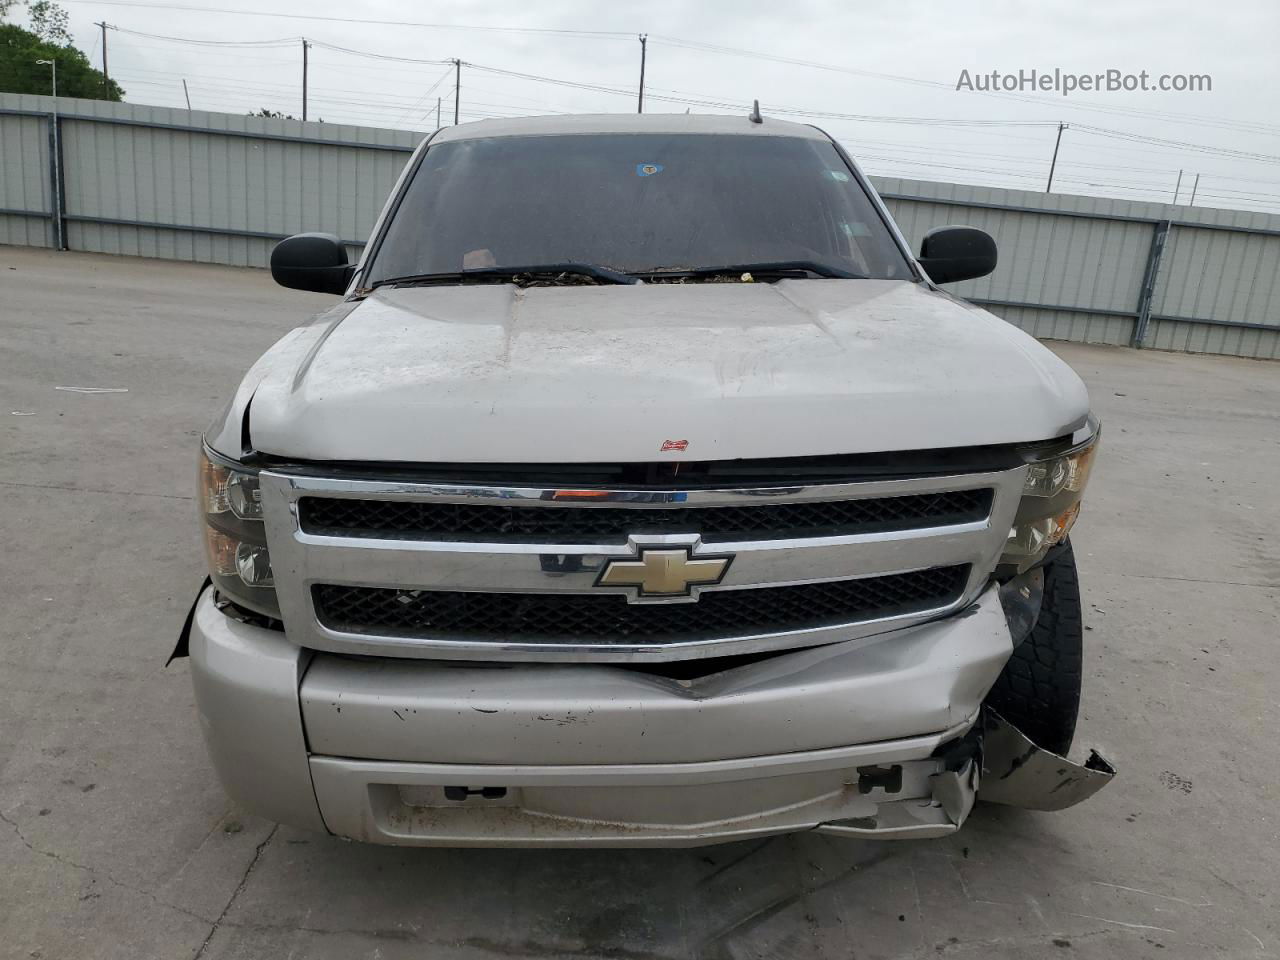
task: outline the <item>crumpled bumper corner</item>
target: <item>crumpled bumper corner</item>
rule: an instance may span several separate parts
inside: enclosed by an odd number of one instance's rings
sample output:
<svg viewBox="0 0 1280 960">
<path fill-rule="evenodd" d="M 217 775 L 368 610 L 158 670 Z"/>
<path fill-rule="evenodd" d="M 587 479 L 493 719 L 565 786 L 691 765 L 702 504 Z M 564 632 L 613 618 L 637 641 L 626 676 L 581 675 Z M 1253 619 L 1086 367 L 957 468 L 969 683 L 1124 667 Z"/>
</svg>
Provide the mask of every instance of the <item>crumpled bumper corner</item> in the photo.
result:
<svg viewBox="0 0 1280 960">
<path fill-rule="evenodd" d="M 1094 749 L 1082 765 L 1041 748 L 989 706 L 984 706 L 979 722 L 965 736 L 934 753 L 939 769 L 919 784 L 909 800 L 884 797 L 872 816 L 827 822 L 816 828 L 821 833 L 882 839 L 939 837 L 958 830 L 969 816 L 976 800 L 1042 811 L 1064 810 L 1090 798 L 1114 779 L 1115 766 Z"/>
<path fill-rule="evenodd" d="M 993 709 L 985 707 L 982 719 L 983 766 L 980 795 L 983 801 L 1043 811 L 1062 810 L 1087 800 L 1112 781 L 1116 773 L 1115 766 L 1094 749 L 1082 765 L 1039 747 Z"/>
</svg>

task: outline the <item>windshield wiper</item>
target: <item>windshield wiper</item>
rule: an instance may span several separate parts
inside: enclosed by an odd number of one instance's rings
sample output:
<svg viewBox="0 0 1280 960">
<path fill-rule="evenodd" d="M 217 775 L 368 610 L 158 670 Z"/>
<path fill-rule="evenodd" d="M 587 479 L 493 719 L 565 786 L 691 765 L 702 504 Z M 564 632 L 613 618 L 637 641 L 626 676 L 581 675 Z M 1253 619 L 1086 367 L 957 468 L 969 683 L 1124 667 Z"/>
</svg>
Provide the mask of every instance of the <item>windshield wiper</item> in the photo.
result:
<svg viewBox="0 0 1280 960">
<path fill-rule="evenodd" d="M 578 262 L 557 263 L 509 267 L 485 267 L 466 269 L 460 271 L 413 275 L 385 279 L 374 283 L 370 289 L 385 286 L 403 286 L 460 283 L 475 279 L 507 279 L 525 276 L 537 278 L 554 277 L 564 275 L 586 277 L 614 284 L 634 284 L 639 282 L 636 277 L 593 264 Z"/>
<path fill-rule="evenodd" d="M 698 277 L 747 273 L 765 275 L 792 274 L 799 275 L 808 274 L 824 278 L 853 279 L 866 279 L 865 277 L 834 265 L 812 260 L 786 260 L 683 269 L 657 270 L 640 274 L 644 277 Z"/>
</svg>

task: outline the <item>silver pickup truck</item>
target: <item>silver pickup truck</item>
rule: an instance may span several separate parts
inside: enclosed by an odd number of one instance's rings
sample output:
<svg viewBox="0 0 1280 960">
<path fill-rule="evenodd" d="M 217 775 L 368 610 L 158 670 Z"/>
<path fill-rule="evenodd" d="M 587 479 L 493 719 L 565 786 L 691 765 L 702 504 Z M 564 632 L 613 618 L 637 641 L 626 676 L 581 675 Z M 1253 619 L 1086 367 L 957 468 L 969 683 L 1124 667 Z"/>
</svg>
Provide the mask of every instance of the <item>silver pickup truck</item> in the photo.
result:
<svg viewBox="0 0 1280 960">
<path fill-rule="evenodd" d="M 454 845 L 680 845 L 802 830 L 871 838 L 933 837 L 958 829 L 977 799 L 1055 810 L 1086 798 L 1114 774 L 1102 757 L 1067 762 L 1080 695 L 1082 626 L 1077 575 L 1069 541 L 1099 437 L 1082 381 L 1046 348 L 997 317 L 940 291 L 938 284 L 988 274 L 997 262 L 992 238 L 969 226 L 937 228 L 914 257 L 857 164 L 820 129 L 752 116 L 569 116 L 462 124 L 432 135 L 408 162 L 357 265 L 334 236 L 303 233 L 276 246 L 271 271 L 283 285 L 342 296 L 334 307 L 282 338 L 252 368 L 204 438 L 199 469 L 200 522 L 210 570 L 174 652 L 189 653 L 203 735 L 225 789 L 248 811 L 289 824 L 380 843 Z"/>
</svg>

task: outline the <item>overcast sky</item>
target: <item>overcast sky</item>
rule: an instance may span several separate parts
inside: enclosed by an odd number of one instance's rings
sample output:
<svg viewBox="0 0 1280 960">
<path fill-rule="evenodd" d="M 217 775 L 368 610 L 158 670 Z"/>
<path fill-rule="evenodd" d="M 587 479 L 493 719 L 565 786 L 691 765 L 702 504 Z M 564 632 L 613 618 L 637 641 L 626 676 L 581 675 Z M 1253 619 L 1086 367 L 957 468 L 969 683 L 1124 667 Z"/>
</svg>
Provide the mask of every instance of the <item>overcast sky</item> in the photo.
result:
<svg viewBox="0 0 1280 960">
<path fill-rule="evenodd" d="M 101 64 L 101 43 L 93 21 L 104 20 L 122 29 L 108 32 L 109 67 L 131 102 L 183 106 L 183 77 L 194 108 L 238 112 L 265 107 L 301 116 L 301 37 L 368 53 L 428 60 L 462 59 L 461 120 L 532 113 L 634 111 L 640 54 L 636 33 L 649 33 L 646 111 L 733 112 L 758 97 L 764 113 L 816 123 L 841 140 L 871 174 L 1043 189 L 1059 121 L 1072 125 L 1063 136 L 1054 191 L 1170 201 L 1182 167 L 1180 202 L 1187 202 L 1196 173 L 1201 174 L 1196 204 L 1280 212 L 1280 4 L 1277 0 L 1006 2 L 837 2 L 826 0 L 591 3 L 581 0 L 336 3 L 331 0 L 170 0 L 65 0 L 77 44 Z M 310 118 L 429 131 L 435 127 L 437 97 L 443 97 L 442 121 L 452 122 L 453 68 L 382 60 L 317 46 L 310 51 Z M 1033 69 L 1083 74 L 1115 69 L 1131 73 L 1211 75 L 1212 92 L 1110 92 L 992 95 L 954 90 L 960 75 Z M 956 125 L 802 116 L 784 110 L 865 116 L 1001 122 L 1008 125 Z M 207 41 L 287 41 L 277 46 L 200 46 L 142 37 L 125 30 Z M 604 92 L 487 72 L 482 66 L 626 92 Z M 840 69 L 693 48 L 681 44 L 709 44 Z M 296 16 L 411 21 L 423 26 L 300 19 Z M 1117 133 L 1186 143 L 1178 147 L 1121 139 Z M 729 108 L 683 103 L 680 99 L 730 104 Z M 617 37 L 576 31 L 617 31 Z"/>
</svg>

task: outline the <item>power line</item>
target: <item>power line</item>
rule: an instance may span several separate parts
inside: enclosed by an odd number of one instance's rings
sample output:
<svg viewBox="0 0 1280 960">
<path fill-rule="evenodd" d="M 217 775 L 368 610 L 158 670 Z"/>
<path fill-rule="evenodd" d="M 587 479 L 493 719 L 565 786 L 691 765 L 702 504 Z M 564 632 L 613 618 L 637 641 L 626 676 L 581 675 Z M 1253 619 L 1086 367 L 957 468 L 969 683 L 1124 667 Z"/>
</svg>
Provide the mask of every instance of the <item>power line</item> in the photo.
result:
<svg viewBox="0 0 1280 960">
<path fill-rule="evenodd" d="M 1280 155 L 1275 155 L 1236 150 L 1161 138 L 1087 125 L 1077 124 L 1075 128 L 1085 132 L 1114 139 L 1120 139 L 1155 144 L 1167 147 L 1242 159 L 1274 163 L 1280 163 Z"/>
<path fill-rule="evenodd" d="M 388 77 L 408 77 L 421 78 L 421 72 L 411 67 L 398 68 L 394 66 L 377 63 L 328 62 L 325 66 L 326 73 L 352 76 L 368 74 L 382 79 Z M 292 71 L 296 67 L 296 56 L 268 57 L 254 56 L 249 52 L 236 54 L 236 63 L 264 64 Z M 226 63 L 225 53 L 217 49 L 201 49 L 197 47 L 182 51 L 183 58 L 200 57 L 216 58 L 218 68 L 224 68 Z M 126 49 L 142 51 L 165 50 L 166 44 L 143 41 L 130 37 Z M 299 38 L 295 38 L 287 44 L 273 49 L 290 50 Z M 311 41 L 313 52 L 317 41 Z"/>
<path fill-rule="evenodd" d="M 852 114 L 773 105 L 771 112 L 812 118 L 959 126 L 1038 126 L 1055 125 L 1048 121 L 1006 121 Z M 663 37 L 663 41 L 688 48 L 730 53 L 848 73 L 909 81 L 913 79 L 890 74 L 883 74 L 713 45 L 681 41 L 677 38 Z M 1280 162 L 1280 157 L 1162 139 L 1081 124 L 1080 129 L 1111 136 L 1250 159 Z M 477 69 L 500 75 L 620 96 L 633 96 L 632 91 L 616 87 L 554 78 L 468 63 Z M 309 41 L 312 45 L 351 55 L 380 60 L 428 65 L 459 64 L 457 60 L 413 58 L 366 51 L 321 41 Z M 278 46 L 297 42 L 300 37 L 261 41 L 216 41 L 158 35 L 114 27 L 122 32 L 150 38 L 206 46 Z M 650 98 L 672 103 L 728 109 L 747 109 L 745 102 L 711 99 L 701 96 L 674 96 L 650 93 Z M 142 4 L 129 0 L 92 0 L 136 6 L 148 6 L 189 9 L 168 4 Z M 330 18 L 307 15 L 287 15 L 299 19 L 337 19 L 345 22 L 352 18 Z M 918 81 L 924 85 L 938 86 L 937 81 Z M 526 28 L 540 32 L 558 32 L 542 28 Z M 396 25 L 428 26 L 402 21 Z"/>
<path fill-rule="evenodd" d="M 405 57 L 358 50 L 321 41 L 312 41 L 315 46 L 331 50 L 372 59 L 429 65 L 439 65 L 454 64 L 454 59 L 442 59 L 436 60 Z"/>
<path fill-rule="evenodd" d="M 187 73 L 185 77 L 194 84 L 198 81 L 202 90 L 218 90 L 243 98 L 250 103 L 264 94 L 281 99 L 297 95 L 297 88 L 288 88 L 278 85 L 262 85 Z M 417 105 L 408 98 L 386 97 L 377 100 L 346 97 L 340 94 L 346 92 L 312 86 L 309 91 L 311 101 L 326 104 L 334 103 L 364 108 L 394 117 Z M 174 78 L 169 81 L 136 77 L 131 69 L 122 75 L 126 82 L 132 86 L 143 86 L 171 89 L 174 82 L 181 79 L 184 75 L 176 73 L 161 74 Z"/>
<path fill-rule="evenodd" d="M 632 39 L 635 32 L 487 25 L 462 24 L 397 20 L 362 17 L 342 17 L 329 15 L 285 13 L 270 11 L 171 3 L 147 3 L 136 0 L 65 0 L 65 2 L 147 9 L 163 9 L 190 12 L 352 24 L 425 28 L 429 29 L 497 32 L 589 38 Z"/>
<path fill-rule="evenodd" d="M 424 28 L 429 29 L 491 32 L 617 40 L 632 39 L 637 35 L 635 31 L 619 31 L 431 22 L 275 12 L 178 3 L 145 3 L 138 0 L 66 0 L 72 3 L 88 3 L 139 9 L 161 9 L 318 22 Z M 1134 117 L 1151 117 L 1175 122 L 1276 135 L 1280 135 L 1280 126 L 1252 121 L 1242 121 L 1077 100 L 1057 99 L 1006 91 L 974 91 L 984 96 L 1044 105 L 1055 104 L 1058 109 L 1085 110 Z M 661 34 L 651 34 L 654 40 L 671 46 L 700 52 L 743 57 L 845 74 L 952 91 L 956 89 L 951 83 L 825 63 L 808 59 L 726 46 Z"/>
<path fill-rule="evenodd" d="M 170 90 L 174 83 L 184 78 L 199 82 L 202 90 L 219 90 L 251 101 L 263 93 L 282 100 L 296 95 L 296 88 L 281 84 L 266 84 L 255 81 L 229 79 L 223 76 L 132 67 L 125 70 L 124 75 L 130 85 Z M 453 69 L 451 65 L 423 94 L 415 96 L 401 96 L 393 94 L 379 94 L 377 100 L 350 96 L 351 90 L 311 85 L 309 89 L 311 102 L 324 105 L 341 104 L 356 107 L 364 107 L 392 118 L 389 122 L 398 123 L 438 93 L 440 83 L 453 75 Z M 529 116 L 529 108 L 524 104 L 491 100 L 469 100 L 469 104 L 491 107 L 510 116 Z M 567 113 L 572 111 L 542 105 L 541 109 L 549 113 Z M 454 95 L 451 86 L 438 95 L 448 99 Z M 158 78 L 173 78 L 169 82 Z"/>
<path fill-rule="evenodd" d="M 820 119 L 832 119 L 904 124 L 959 126 L 1007 126 L 1030 127 L 1055 126 L 1055 121 L 982 120 L 859 114 L 851 114 L 774 105 L 770 105 L 766 108 L 770 114 L 785 114 Z M 632 98 L 635 94 L 633 90 L 580 81 L 573 81 L 493 67 L 467 61 L 467 65 L 474 69 L 497 75 Z M 647 99 L 677 104 L 747 111 L 749 105 L 743 102 L 686 96 L 671 96 L 651 92 L 659 88 L 647 87 Z"/>
<path fill-rule="evenodd" d="M 812 118 L 888 123 L 957 126 L 1049 126 L 1058 124 L 1047 121 L 982 120 L 840 113 L 787 106 L 771 106 L 769 112 Z M 1242 159 L 1280 163 L 1279 156 L 1160 138 L 1078 123 L 1079 130 L 1102 136 Z M 630 98 L 633 94 L 631 90 L 599 84 L 555 78 L 467 62 L 468 66 L 492 74 Z M 356 56 L 424 65 L 454 65 L 459 72 L 463 61 L 401 57 L 361 50 L 320 41 L 305 41 L 315 46 Z M 203 45 L 264 46 L 293 43 L 302 38 L 285 38 L 269 41 L 210 41 L 171 37 L 128 30 L 121 30 L 150 38 Z M 728 109 L 746 109 L 746 103 L 689 96 L 673 96 L 650 92 L 649 98 L 672 103 Z M 694 45 L 720 50 L 716 45 Z M 112 0 L 112 2 L 130 3 L 134 0 Z M 793 58 L 780 58 L 789 63 Z M 850 69 L 831 67 L 846 72 Z M 772 55 L 760 55 L 773 60 Z"/>
<path fill-rule="evenodd" d="M 393 55 L 299 37 L 252 41 L 211 40 L 163 35 L 111 26 L 123 34 L 166 43 L 175 43 L 212 49 L 231 48 L 282 49 L 300 40 L 306 45 L 345 55 L 383 62 L 410 64 L 416 66 L 453 66 L 457 78 L 464 63 L 477 71 L 527 82 L 546 84 L 612 97 L 635 97 L 635 89 L 522 72 L 487 66 L 457 59 L 431 59 Z M 1054 121 L 971 119 L 842 113 L 788 105 L 776 105 L 766 109 L 770 113 L 798 118 L 829 120 L 839 123 L 881 124 L 980 129 L 984 133 L 1032 142 L 1033 138 L 999 132 L 996 128 L 1056 126 Z M 1133 151 L 1133 144 L 1151 145 L 1162 151 L 1186 151 L 1242 162 L 1280 164 L 1280 156 L 1253 151 L 1233 149 L 1188 141 L 1163 138 L 1086 124 L 1071 124 L 1085 134 L 1126 145 L 1109 148 Z M 732 110 L 746 110 L 745 102 L 701 94 L 652 87 L 646 84 L 645 95 L 649 99 L 670 104 Z M 428 99 L 445 77 L 435 80 L 426 93 L 413 98 L 407 107 L 394 106 L 391 110 L 385 109 L 385 98 L 377 102 L 363 101 L 341 97 L 323 97 L 327 102 L 368 108 L 379 113 L 394 113 L 396 124 Z M 1009 169 L 995 170 L 909 160 L 899 157 L 875 157 L 888 161 L 935 167 L 939 169 L 958 169 L 1021 178 L 1028 176 Z M 1127 189 L 1150 190 L 1168 190 L 1168 184 L 1150 187 L 1137 181 L 1129 181 L 1134 187 L 1123 186 L 1119 183 L 1060 176 L 1064 181 Z M 763 58 L 852 73 L 876 75 L 869 71 L 859 71 L 766 54 L 758 54 Z M 529 110 L 518 104 L 489 102 L 476 104 L 499 109 L 486 115 L 522 115 Z M 174 9 L 189 9 L 188 5 L 134 3 L 130 0 L 111 0 L 121 5 L 139 7 L 162 7 Z M 1106 168 L 1107 164 L 1092 164 L 1062 159 L 1063 167 Z M 1225 178 L 1268 184 L 1277 182 L 1263 179 L 1213 174 Z M 1022 163 L 1033 162 L 987 154 L 1003 163 Z M 720 52 L 734 49 L 680 42 L 691 48 L 713 48 Z M 345 22 L 350 18 L 331 18 L 289 15 L 291 19 L 333 19 Z M 455 84 L 455 117 L 462 116 L 460 100 Z M 1253 196 L 1265 197 L 1270 195 L 1245 191 L 1233 191 L 1243 198 Z M 517 114 L 504 114 L 502 107 L 523 111 Z M 267 63 L 286 65 L 284 60 L 263 60 Z M 906 150 L 914 148 L 890 142 L 891 146 Z M 528 28 L 533 32 L 557 32 L 538 28 Z M 1131 167 L 1138 172 L 1163 172 Z M 883 75 L 888 78 L 912 80 L 894 75 Z M 745 55 L 757 55 L 751 51 L 735 51 Z M 920 81 L 928 85 L 938 85 L 932 81 Z M 1097 149 L 1109 149 L 1106 145 L 1100 144 Z M 467 115 L 477 115 L 475 111 L 467 110 Z M 389 69 L 371 66 L 364 69 Z M 402 23 L 419 27 L 424 24 Z M 1125 169 L 1113 164 L 1113 169 Z M 215 8 L 201 8 L 213 12 Z M 952 151 L 962 155 L 966 151 Z"/>
<path fill-rule="evenodd" d="M 1218 118 L 1075 100 L 1051 98 L 1005 91 L 974 91 L 980 95 L 1069 109 L 1079 109 L 1137 117 L 1152 117 L 1180 122 L 1280 135 L 1280 126 L 1252 121 L 1235 121 Z M 673 46 L 697 51 L 744 57 L 832 72 L 955 91 L 955 86 L 950 83 L 824 63 L 811 60 L 737 48 L 657 34 L 651 34 L 657 41 Z"/>
<path fill-rule="evenodd" d="M 909 156 L 901 156 L 901 152 L 925 154 L 935 158 L 939 152 L 938 147 L 921 147 L 894 141 L 861 140 L 841 137 L 841 142 L 856 149 L 851 151 L 860 160 L 885 151 L 874 149 L 878 147 L 890 147 L 892 154 L 883 158 L 903 163 L 933 163 L 933 161 L 919 161 Z M 1176 172 L 1172 167 L 1168 170 L 1105 164 L 1096 164 L 1080 161 L 1069 161 L 1060 159 L 1058 164 L 1059 170 L 1054 181 L 1083 182 L 1088 173 L 1072 176 L 1064 169 L 1070 167 L 1075 168 L 1130 171 L 1172 176 Z M 1043 158 L 1019 157 L 947 148 L 945 152 L 947 156 L 972 157 L 989 160 L 995 160 L 1043 171 Z M 1167 184 L 1150 180 L 1110 181 L 1109 185 L 1123 183 L 1150 187 L 1153 191 L 1167 189 Z M 949 169 L 979 169 L 968 165 L 958 166 L 948 164 Z M 1024 176 L 1020 171 L 1007 169 L 999 171 Z M 1043 173 L 1029 174 L 1024 175 L 1038 177 Z M 1275 183 L 1280 186 L 1280 181 L 1261 181 Z"/>
<path fill-rule="evenodd" d="M 270 40 L 248 41 L 223 41 L 169 36 L 144 32 L 108 24 L 107 27 L 120 33 L 152 39 L 183 44 L 217 47 L 275 47 L 290 46 L 297 43 L 302 38 L 298 36 Z"/>
<path fill-rule="evenodd" d="M 943 163 L 933 160 L 921 160 L 902 154 L 925 153 L 935 157 L 938 152 L 937 146 L 915 146 L 897 141 L 842 138 L 844 143 L 859 147 L 855 152 L 860 160 L 880 160 L 901 164 L 950 170 L 989 173 L 1021 179 L 1039 177 L 1039 173 L 1025 173 L 1015 167 L 1043 169 L 1043 160 L 949 148 L 946 155 L 1003 161 L 1014 166 L 997 169 L 969 164 Z M 334 88 L 311 87 L 312 100 L 328 104 L 342 104 L 394 116 L 396 121 L 411 113 L 433 94 L 452 72 L 452 68 L 442 73 L 424 94 L 414 97 L 382 95 L 376 100 L 351 97 L 348 91 Z M 222 90 L 248 98 L 263 91 L 286 98 L 293 94 L 293 88 L 187 73 L 186 76 L 205 81 L 203 89 Z M 1130 186 L 1155 192 L 1167 189 L 1167 184 L 1141 180 L 1100 180 L 1094 177 L 1059 174 L 1056 180 L 1109 186 Z M 497 100 L 470 100 L 471 105 L 492 108 L 486 114 L 492 116 L 528 116 L 528 108 L 523 104 Z M 1175 171 L 1063 160 L 1061 166 L 1088 169 L 1107 169 L 1172 175 Z M 169 89 L 172 84 L 141 78 L 137 74 L 179 77 L 175 72 L 133 68 L 127 71 L 128 83 Z M 1277 183 L 1256 178 L 1233 178 L 1264 183 Z M 1234 179 L 1229 175 L 1217 175 L 1222 179 Z M 555 110 L 542 103 L 542 109 Z M 875 147 L 889 147 L 887 151 Z"/>
<path fill-rule="evenodd" d="M 446 70 L 437 78 L 417 100 L 402 112 L 398 118 L 399 121 L 403 119 L 427 101 L 438 86 L 449 77 L 451 70 Z"/>
<path fill-rule="evenodd" d="M 969 120 L 941 118 L 848 114 L 782 106 L 769 106 L 769 112 L 807 117 L 887 123 L 959 126 L 1058 126 L 1057 122 L 1035 121 Z M 1171 140 L 1095 126 L 1079 124 L 1078 129 L 1099 135 L 1247 160 L 1280 163 L 1280 156 L 1215 147 L 1210 145 Z M 624 89 L 547 77 L 470 63 L 472 68 L 500 75 L 630 97 L 632 92 Z M 688 97 L 671 97 L 649 92 L 649 98 L 677 103 L 733 109 L 745 109 L 746 105 L 740 102 L 722 101 Z"/>
<path fill-rule="evenodd" d="M 1001 154 L 961 149 L 953 146 L 946 146 L 946 153 L 950 156 L 975 157 L 983 159 L 1032 164 L 1039 168 L 1043 168 L 1043 159 L 1038 157 L 1013 157 L 1008 154 Z M 938 145 L 923 145 L 892 141 L 842 137 L 842 142 L 877 147 L 886 146 L 911 152 L 926 153 L 935 157 L 939 152 Z M 1094 169 L 1118 170 L 1145 173 L 1163 174 L 1173 172 L 1173 167 L 1168 169 L 1078 161 L 1059 159 L 1059 167 L 1080 167 Z"/>
<path fill-rule="evenodd" d="M 698 41 L 692 41 L 668 35 L 651 34 L 651 38 L 668 45 L 692 50 L 744 57 L 863 77 L 869 77 L 938 88 L 953 89 L 952 85 L 947 83 L 823 63 L 816 61 L 730 47 Z"/>
</svg>

